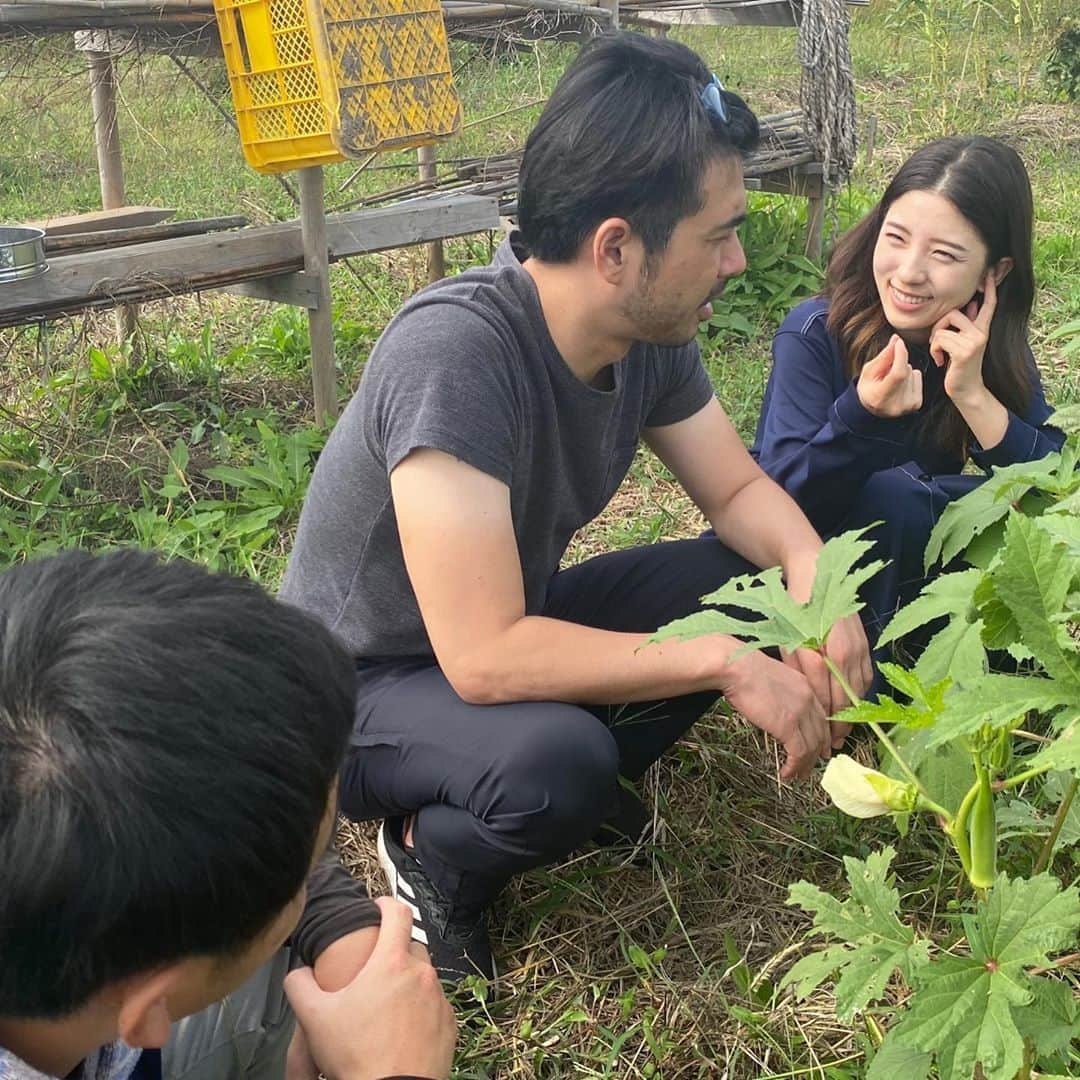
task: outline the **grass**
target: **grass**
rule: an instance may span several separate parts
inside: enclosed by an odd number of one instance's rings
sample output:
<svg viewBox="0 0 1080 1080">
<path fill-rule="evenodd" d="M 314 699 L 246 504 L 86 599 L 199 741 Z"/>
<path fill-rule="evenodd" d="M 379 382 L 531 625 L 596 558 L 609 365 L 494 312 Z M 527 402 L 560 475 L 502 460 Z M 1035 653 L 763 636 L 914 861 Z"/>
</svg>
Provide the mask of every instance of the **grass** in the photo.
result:
<svg viewBox="0 0 1080 1080">
<path fill-rule="evenodd" d="M 698 725 L 646 780 L 663 839 L 644 870 L 593 852 L 519 879 L 499 904 L 492 926 L 505 975 L 497 1001 L 475 986 L 463 991 L 458 1077 L 611 1077 L 852 1078 L 862 1076 L 875 1044 L 872 1026 L 839 1026 L 826 991 L 798 1006 L 774 987 L 800 951 L 807 920 L 784 904 L 787 884 L 803 876 L 828 889 L 840 878 L 843 855 L 863 855 L 890 836 L 889 825 L 841 819 L 814 788 L 777 785 L 775 750 L 756 730 L 719 713 Z M 142 309 L 143 360 L 115 350 L 109 313 L 0 334 L 0 564 L 73 545 L 148 543 L 277 585 L 288 553 L 300 498 L 322 436 L 312 431 L 305 320 L 299 312 L 221 294 L 149 304 Z M 1040 70 L 1068 4 L 1051 0 L 875 1 L 856 14 L 851 35 L 862 129 L 876 116 L 877 144 L 833 203 L 829 227 L 840 230 L 858 218 L 902 159 L 923 140 L 959 130 L 1000 135 L 1023 152 L 1036 188 L 1039 297 L 1032 337 L 1052 399 L 1080 399 L 1077 370 L 1046 335 L 1080 313 L 1080 113 L 1041 79 Z M 279 183 L 244 168 L 234 135 L 206 96 L 166 57 L 121 62 L 121 117 L 129 201 L 176 206 L 183 217 L 243 211 L 256 223 L 293 216 L 293 201 Z M 17 221 L 99 205 L 83 60 L 57 39 L 0 48 L 0 221 Z M 798 201 L 755 195 L 745 239 L 751 268 L 743 282 L 733 284 L 704 356 L 719 395 L 743 436 L 751 436 L 767 372 L 770 334 L 794 296 L 812 291 L 816 274 L 799 261 L 805 209 Z M 572 50 L 544 42 L 533 52 L 495 59 L 460 44 L 453 51 L 467 126 L 442 157 L 498 152 L 517 145 Z M 423 252 L 401 249 L 334 268 L 335 321 L 342 386 L 354 386 L 371 346 L 398 305 L 424 282 Z M 570 547 L 570 562 L 615 547 L 694 535 L 703 522 L 655 459 L 642 453 L 612 504 Z M 799 93 L 794 33 L 781 29 L 698 29 L 679 34 L 762 113 L 790 107 Z M 928 921 L 947 918 L 958 884 L 941 876 L 937 842 L 917 832 L 901 843 L 899 877 Z M 327 170 L 331 205 L 408 181 L 414 174 L 414 158 L 404 153 L 380 161 L 351 181 L 352 163 Z M 355 872 L 380 892 L 370 826 L 342 824 L 342 850 Z M 447 242 L 450 271 L 488 260 L 494 238 L 485 235 Z M 186 61 L 220 105 L 228 95 L 216 61 Z"/>
</svg>

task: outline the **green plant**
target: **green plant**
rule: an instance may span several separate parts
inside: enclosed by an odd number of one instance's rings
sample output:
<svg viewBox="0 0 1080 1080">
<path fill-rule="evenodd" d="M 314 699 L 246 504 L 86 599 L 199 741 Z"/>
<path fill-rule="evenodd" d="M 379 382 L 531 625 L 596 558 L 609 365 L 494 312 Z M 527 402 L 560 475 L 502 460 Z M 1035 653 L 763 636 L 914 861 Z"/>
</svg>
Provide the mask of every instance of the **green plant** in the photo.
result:
<svg viewBox="0 0 1080 1080">
<path fill-rule="evenodd" d="M 1046 80 L 1056 92 L 1071 101 L 1080 100 L 1080 22 L 1070 21 L 1065 22 L 1057 36 L 1043 69 Z"/>
<path fill-rule="evenodd" d="M 1054 969 L 1076 957 L 1054 958 L 1076 944 L 1080 923 L 1080 891 L 1049 873 L 1080 784 L 1080 646 L 1074 633 L 1080 604 L 1080 406 L 1055 413 L 1054 423 L 1068 434 L 1062 450 L 1041 460 L 997 470 L 981 487 L 946 509 L 927 547 L 927 567 L 965 555 L 971 568 L 943 574 L 895 616 L 880 640 L 887 644 L 930 622 L 944 621 L 911 671 L 894 663 L 879 666 L 897 696 L 860 701 L 826 653 L 834 622 L 859 610 L 857 587 L 882 567 L 866 558 L 872 545 L 858 533 L 845 534 L 824 545 L 810 601 L 799 605 L 787 594 L 778 568 L 734 579 L 703 600 L 716 606 L 661 628 L 655 640 L 724 632 L 744 638 L 744 648 L 817 649 L 853 703 L 837 718 L 873 729 L 889 769 L 878 772 L 839 754 L 827 766 L 822 784 L 839 808 L 857 817 L 926 815 L 962 870 L 959 927 L 937 935 L 900 916 L 901 898 L 889 871 L 896 852 L 890 847 L 863 860 L 845 859 L 851 894 L 844 902 L 803 881 L 790 887 L 789 902 L 815 914 L 812 933 L 832 942 L 800 960 L 783 981 L 802 997 L 836 973 L 836 1011 L 843 1021 L 874 1007 L 892 1018 L 867 1078 L 940 1076 L 941 1080 L 1027 1080 L 1036 1073 L 1063 1071 L 1080 1028 L 1077 1001 Z M 1050 826 L 1025 832 L 1037 816 L 1029 804 L 1013 805 L 1012 793 L 1042 786 L 1066 774 Z M 997 816 L 1008 806 L 1011 835 L 1036 841 L 1002 848 Z M 887 987 L 895 977 L 911 990 L 902 1010 L 891 1008 Z M 961 777 L 949 796 L 940 782 L 944 768 Z M 758 620 L 729 615 L 726 605 L 759 615 Z M 1009 671 L 991 670 L 991 660 L 1005 656 Z M 934 750 L 951 751 L 947 764 Z"/>
</svg>

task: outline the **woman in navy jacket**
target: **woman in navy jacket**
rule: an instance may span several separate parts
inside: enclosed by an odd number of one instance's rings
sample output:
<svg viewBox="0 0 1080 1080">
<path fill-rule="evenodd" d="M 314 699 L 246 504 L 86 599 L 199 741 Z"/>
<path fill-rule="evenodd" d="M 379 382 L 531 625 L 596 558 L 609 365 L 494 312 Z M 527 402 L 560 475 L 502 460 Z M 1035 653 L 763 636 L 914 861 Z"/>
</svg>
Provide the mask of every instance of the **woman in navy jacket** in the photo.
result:
<svg viewBox="0 0 1080 1080">
<path fill-rule="evenodd" d="M 895 610 L 917 595 L 924 582 L 922 559 L 929 534 L 946 505 L 981 482 L 991 467 L 1038 459 L 1061 446 L 1063 435 L 1045 423 L 1050 413 L 1026 335 L 1034 295 L 1031 187 L 1021 158 L 1003 143 L 983 137 L 941 139 L 920 148 L 903 164 L 873 211 L 839 241 L 831 257 L 822 294 L 794 308 L 781 326 L 773 342 L 773 363 L 752 452 L 765 470 L 793 496 L 823 536 L 883 521 L 870 535 L 877 543 L 876 555 L 892 562 L 863 588 L 865 627 L 872 645 Z M 962 472 L 970 459 L 984 475 Z"/>
</svg>

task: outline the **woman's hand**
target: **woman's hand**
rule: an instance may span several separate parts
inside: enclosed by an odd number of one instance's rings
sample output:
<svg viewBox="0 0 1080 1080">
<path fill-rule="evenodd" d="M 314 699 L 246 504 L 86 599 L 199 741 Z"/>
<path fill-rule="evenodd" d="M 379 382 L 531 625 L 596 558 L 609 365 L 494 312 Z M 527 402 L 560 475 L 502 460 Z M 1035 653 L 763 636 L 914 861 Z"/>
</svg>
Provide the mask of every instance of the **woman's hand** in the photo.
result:
<svg viewBox="0 0 1080 1080">
<path fill-rule="evenodd" d="M 919 410 L 922 405 L 922 372 L 911 367 L 908 360 L 907 347 L 901 338 L 894 334 L 881 352 L 862 367 L 856 386 L 859 399 L 864 408 L 875 416 L 886 418 L 896 418 Z"/>
<path fill-rule="evenodd" d="M 949 398 L 959 407 L 974 401 L 986 393 L 982 372 L 982 365 L 997 300 L 993 270 L 987 272 L 983 282 L 983 301 L 981 307 L 974 299 L 967 304 L 964 310 L 954 309 L 941 318 L 932 329 L 929 350 L 935 364 L 939 367 L 945 366 L 944 389 Z"/>
</svg>

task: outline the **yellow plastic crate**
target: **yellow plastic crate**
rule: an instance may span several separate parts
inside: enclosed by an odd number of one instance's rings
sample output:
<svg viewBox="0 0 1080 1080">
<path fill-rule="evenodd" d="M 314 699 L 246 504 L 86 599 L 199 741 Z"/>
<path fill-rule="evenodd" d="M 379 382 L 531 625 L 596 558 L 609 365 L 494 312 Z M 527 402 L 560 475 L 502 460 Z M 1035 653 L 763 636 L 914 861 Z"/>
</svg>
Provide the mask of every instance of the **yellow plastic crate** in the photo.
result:
<svg viewBox="0 0 1080 1080">
<path fill-rule="evenodd" d="M 259 172 L 273 172 L 340 161 L 376 150 L 402 149 L 449 136 L 460 126 L 460 104 L 453 86 L 446 35 L 439 0 L 277 0 L 214 0 L 245 158 Z"/>
</svg>

